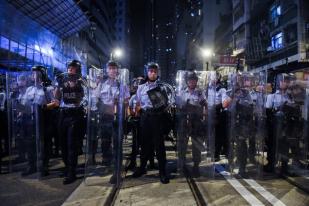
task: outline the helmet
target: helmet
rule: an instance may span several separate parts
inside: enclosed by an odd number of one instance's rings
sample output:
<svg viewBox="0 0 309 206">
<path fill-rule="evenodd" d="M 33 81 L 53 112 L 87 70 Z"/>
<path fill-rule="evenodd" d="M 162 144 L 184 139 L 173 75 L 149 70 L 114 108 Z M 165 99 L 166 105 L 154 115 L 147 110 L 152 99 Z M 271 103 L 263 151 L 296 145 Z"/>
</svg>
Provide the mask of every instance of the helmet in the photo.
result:
<svg viewBox="0 0 309 206">
<path fill-rule="evenodd" d="M 41 76 L 41 79 L 43 83 L 50 83 L 50 81 L 47 75 L 47 68 L 41 65 L 38 65 L 34 66 L 30 69 L 34 72 L 35 71 L 40 72 Z"/>
<path fill-rule="evenodd" d="M 118 68 L 120 67 L 118 63 L 116 61 L 112 60 L 111 60 L 107 62 L 106 67 L 106 68 L 110 66 L 114 66 Z"/>
<path fill-rule="evenodd" d="M 196 73 L 194 72 L 187 72 L 185 76 L 186 83 L 187 82 L 190 80 L 194 80 L 198 81 L 198 77 Z"/>
<path fill-rule="evenodd" d="M 72 60 L 67 63 L 67 67 L 71 67 L 70 66 L 78 68 L 77 69 L 77 73 L 80 74 L 81 74 L 81 62 L 77 60 Z"/>
<path fill-rule="evenodd" d="M 148 63 L 146 67 L 148 72 L 149 69 L 155 69 L 159 70 L 159 66 L 158 63 L 153 62 L 149 62 L 151 63 Z"/>
<path fill-rule="evenodd" d="M 138 78 L 134 78 L 132 81 L 132 85 L 137 87 L 139 85 L 143 83 L 145 79 L 143 78 L 145 77 L 136 77 Z"/>
<path fill-rule="evenodd" d="M 152 62 L 150 62 L 144 66 L 144 71 L 145 81 L 148 81 L 148 71 L 151 69 L 156 69 L 158 71 L 158 75 L 157 79 L 159 79 L 159 70 L 160 68 L 158 63 Z"/>
<path fill-rule="evenodd" d="M 240 87 L 242 88 L 243 87 L 251 87 L 255 85 L 253 84 L 256 84 L 254 75 L 251 73 L 244 72 L 242 73 L 237 73 L 236 77 L 237 79 L 237 80 L 236 84 Z"/>
<path fill-rule="evenodd" d="M 280 88 L 280 82 L 284 82 L 289 84 L 291 80 L 292 82 L 295 78 L 296 77 L 292 74 L 282 73 L 280 75 L 279 73 L 276 77 L 276 89 L 279 90 Z"/>
</svg>

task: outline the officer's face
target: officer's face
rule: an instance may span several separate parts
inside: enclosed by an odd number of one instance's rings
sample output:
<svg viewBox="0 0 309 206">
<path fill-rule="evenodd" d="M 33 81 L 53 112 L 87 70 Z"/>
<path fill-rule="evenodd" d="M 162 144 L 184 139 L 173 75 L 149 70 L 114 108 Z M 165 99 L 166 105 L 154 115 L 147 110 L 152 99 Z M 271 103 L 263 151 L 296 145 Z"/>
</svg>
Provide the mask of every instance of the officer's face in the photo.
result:
<svg viewBox="0 0 309 206">
<path fill-rule="evenodd" d="M 69 66 L 68 69 L 68 73 L 71 74 L 77 74 L 77 67 L 73 66 Z"/>
<path fill-rule="evenodd" d="M 148 71 L 148 74 L 147 74 L 150 81 L 155 81 L 157 79 L 158 75 L 158 70 L 154 68 L 150 68 Z"/>
<path fill-rule="evenodd" d="M 251 87 L 252 85 L 251 86 L 251 81 L 248 79 L 247 78 L 244 82 L 244 86 L 247 87 Z"/>
<path fill-rule="evenodd" d="M 41 80 L 41 73 L 37 71 L 35 71 L 32 73 L 32 77 L 35 82 L 40 82 Z"/>
<path fill-rule="evenodd" d="M 118 71 L 118 67 L 116 66 L 108 66 L 108 68 L 107 69 L 109 78 L 115 79 L 117 77 Z"/>
<path fill-rule="evenodd" d="M 189 79 L 187 83 L 188 83 L 188 87 L 191 89 L 195 89 L 197 85 L 197 80 L 193 79 Z"/>
<path fill-rule="evenodd" d="M 285 90 L 286 90 L 289 84 L 289 81 L 280 81 L 280 89 Z"/>
<path fill-rule="evenodd" d="M 25 87 L 26 85 L 26 80 L 22 79 L 20 81 L 19 79 L 17 83 L 19 87 Z"/>
</svg>

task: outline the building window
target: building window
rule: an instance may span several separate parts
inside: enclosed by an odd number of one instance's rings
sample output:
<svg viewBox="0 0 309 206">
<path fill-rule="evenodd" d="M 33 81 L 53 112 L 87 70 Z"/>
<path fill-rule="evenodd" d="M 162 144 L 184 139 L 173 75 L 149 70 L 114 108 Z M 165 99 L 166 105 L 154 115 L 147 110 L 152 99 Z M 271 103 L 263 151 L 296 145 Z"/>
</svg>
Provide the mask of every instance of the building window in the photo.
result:
<svg viewBox="0 0 309 206">
<path fill-rule="evenodd" d="M 18 43 L 11 40 L 10 49 L 10 51 L 14 53 L 18 53 Z"/>
<path fill-rule="evenodd" d="M 31 60 L 33 60 L 34 50 L 31 48 L 27 48 L 27 52 L 26 57 Z"/>
<path fill-rule="evenodd" d="M 279 5 L 277 6 L 273 6 L 271 9 L 271 20 L 274 21 L 278 18 L 279 18 L 280 15 L 281 17 L 281 6 Z"/>
<path fill-rule="evenodd" d="M 18 51 L 19 55 L 24 56 L 25 56 L 26 51 L 26 47 L 23 45 L 19 44 L 19 47 Z"/>
<path fill-rule="evenodd" d="M 278 33 L 275 35 L 271 37 L 271 40 L 272 48 L 276 50 L 282 48 L 283 46 L 283 33 L 281 32 L 279 33 Z"/>
<path fill-rule="evenodd" d="M 0 47 L 4 49 L 9 50 L 9 39 L 6 38 L 2 36 L 0 36 Z"/>
</svg>

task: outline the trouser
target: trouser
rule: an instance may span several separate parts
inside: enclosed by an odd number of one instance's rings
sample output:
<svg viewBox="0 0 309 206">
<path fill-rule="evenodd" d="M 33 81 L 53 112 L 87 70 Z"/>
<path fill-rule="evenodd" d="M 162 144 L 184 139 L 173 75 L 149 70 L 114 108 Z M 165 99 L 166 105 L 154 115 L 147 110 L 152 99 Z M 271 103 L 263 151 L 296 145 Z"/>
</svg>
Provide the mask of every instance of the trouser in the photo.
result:
<svg viewBox="0 0 309 206">
<path fill-rule="evenodd" d="M 22 131 L 22 145 L 19 145 L 25 147 L 20 149 L 24 150 L 25 154 L 27 155 L 27 159 L 28 167 L 32 170 L 37 169 L 37 157 L 38 149 L 36 139 L 36 129 L 37 125 L 35 125 L 35 121 L 32 119 L 31 115 L 23 115 L 22 122 L 23 126 Z"/>
<path fill-rule="evenodd" d="M 244 172 L 247 164 L 247 158 L 249 157 L 248 150 L 249 152 L 250 143 L 252 144 L 252 140 L 249 139 L 253 138 L 253 134 L 252 130 L 254 125 L 253 124 L 253 117 L 250 115 L 242 115 L 238 114 L 236 119 L 235 130 L 236 130 L 235 135 L 235 141 L 236 151 L 237 163 L 239 166 L 240 172 Z M 253 149 L 251 148 L 250 148 L 251 151 Z"/>
<path fill-rule="evenodd" d="M 88 160 L 90 164 L 94 164 L 95 162 L 95 157 L 97 153 L 97 145 L 100 132 L 99 123 L 98 125 L 99 116 L 97 112 L 95 111 L 90 111 L 89 115 L 89 119 L 87 123 L 88 130 L 87 131 L 87 148 L 86 153 L 88 156 Z"/>
<path fill-rule="evenodd" d="M 117 132 L 116 134 L 117 128 L 115 127 L 114 116 L 112 115 L 102 114 L 100 123 L 101 127 L 101 145 L 103 162 L 106 162 L 111 163 L 111 162 L 113 159 L 113 149 L 115 149 L 112 145 L 114 142 L 114 138 L 116 138 L 117 134 Z"/>
<path fill-rule="evenodd" d="M 122 163 L 122 150 L 123 132 L 123 126 L 122 119 L 120 120 L 118 119 L 114 120 L 114 115 L 104 114 L 103 113 L 101 120 L 101 129 L 102 141 L 101 145 L 102 151 L 103 162 L 108 163 L 113 163 L 115 168 L 114 169 L 115 172 L 120 171 Z"/>
<path fill-rule="evenodd" d="M 52 117 L 52 111 L 44 111 L 42 115 L 42 125 L 40 125 L 41 130 L 42 134 L 41 149 L 41 154 L 42 166 L 44 170 L 47 170 L 52 151 L 52 140 L 54 132 L 56 129 L 54 128 L 54 124 L 51 122 L 53 121 Z"/>
<path fill-rule="evenodd" d="M 2 160 L 2 159 L 4 156 L 9 154 L 8 134 L 8 132 L 7 118 L 6 117 L 7 115 L 5 111 L 0 110 L 0 144 L 0 172 L 1 174 Z"/>
<path fill-rule="evenodd" d="M 201 120 L 193 118 L 189 118 L 189 119 L 183 117 L 179 120 L 178 131 L 178 150 L 180 162 L 180 167 L 184 166 L 186 159 L 187 150 L 189 137 L 191 137 L 192 145 L 192 158 L 194 165 L 199 165 L 201 161 L 201 152 L 203 151 L 204 147 L 203 145 L 204 141 L 203 135 L 201 133 Z"/>
<path fill-rule="evenodd" d="M 57 126 L 59 118 L 59 109 L 52 109 L 54 110 L 50 111 L 50 115 L 48 117 L 48 124 L 50 125 L 48 131 L 49 136 L 50 134 L 51 140 L 51 149 L 50 154 L 54 154 L 52 155 L 57 156 L 59 155 L 60 147 L 60 140 L 59 135 L 57 130 Z"/>
<path fill-rule="evenodd" d="M 83 115 L 84 115 L 82 108 L 63 108 L 60 112 L 58 129 L 60 140 L 61 138 L 61 144 L 62 158 L 64 162 L 66 169 L 68 175 L 75 175 L 77 163 L 78 153 L 79 147 L 80 142 L 84 135 L 83 133 L 84 123 Z"/>
<path fill-rule="evenodd" d="M 136 162 L 137 155 L 139 154 L 140 144 L 141 140 L 140 139 L 140 126 L 139 119 L 133 119 L 131 123 L 133 141 L 132 144 L 132 151 L 130 159 L 133 164 Z"/>
<path fill-rule="evenodd" d="M 159 170 L 160 174 L 165 174 L 166 160 L 166 151 L 164 143 L 164 138 L 162 132 L 162 113 L 142 112 L 141 117 L 140 123 L 141 139 L 141 168 L 146 168 L 147 162 L 151 157 L 152 156 L 153 146 L 154 148 L 159 165 Z"/>
<path fill-rule="evenodd" d="M 227 112 L 225 111 L 221 111 L 221 109 L 216 109 L 215 130 L 215 157 L 218 158 L 220 154 L 226 155 L 227 157 L 228 153 L 228 146 L 227 129 Z"/>
<path fill-rule="evenodd" d="M 9 144 L 8 127 L 7 114 L 5 110 L 4 111 L 0 110 L 0 129 L 1 133 L 0 134 L 1 146 L 0 150 L 2 150 L 2 155 L 8 155 L 9 153 Z"/>
</svg>

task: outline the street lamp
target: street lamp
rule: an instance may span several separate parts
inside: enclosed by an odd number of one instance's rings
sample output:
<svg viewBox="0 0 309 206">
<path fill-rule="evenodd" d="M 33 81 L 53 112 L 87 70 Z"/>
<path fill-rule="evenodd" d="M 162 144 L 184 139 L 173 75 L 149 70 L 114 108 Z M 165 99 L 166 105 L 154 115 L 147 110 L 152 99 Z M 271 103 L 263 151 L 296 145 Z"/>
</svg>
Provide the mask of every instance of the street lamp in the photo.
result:
<svg viewBox="0 0 309 206">
<path fill-rule="evenodd" d="M 213 51 L 211 50 L 213 49 L 207 48 L 202 48 L 201 51 L 201 55 L 205 60 L 206 58 L 206 71 L 210 70 L 209 69 L 209 61 L 211 61 L 211 59 L 214 55 Z"/>
<path fill-rule="evenodd" d="M 212 56 L 213 54 L 212 50 L 208 48 L 204 49 L 201 49 L 201 53 L 204 58 L 208 58 Z"/>
<path fill-rule="evenodd" d="M 113 58 L 117 58 L 117 59 L 122 57 L 123 55 L 123 50 L 119 48 L 117 48 L 113 50 L 110 55 L 110 59 L 113 60 L 115 59 Z"/>
</svg>

